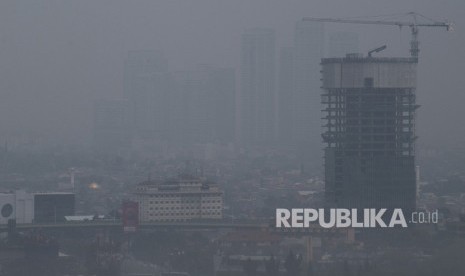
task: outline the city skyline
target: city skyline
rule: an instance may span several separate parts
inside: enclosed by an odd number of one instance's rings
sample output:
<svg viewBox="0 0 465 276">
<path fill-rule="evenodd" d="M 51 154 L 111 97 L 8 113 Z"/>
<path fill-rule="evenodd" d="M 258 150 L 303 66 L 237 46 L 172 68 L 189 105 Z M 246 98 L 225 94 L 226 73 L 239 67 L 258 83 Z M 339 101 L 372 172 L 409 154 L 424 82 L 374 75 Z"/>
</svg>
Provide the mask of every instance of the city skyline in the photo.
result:
<svg viewBox="0 0 465 276">
<path fill-rule="evenodd" d="M 189 276 L 411 276 L 465 276 L 463 257 L 465 241 L 465 129 L 457 121 L 464 116 L 464 56 L 465 5 L 462 0 L 350 0 L 194 0 L 90 0 L 68 1 L 44 0 L 0 0 L 0 275 Z"/>
<path fill-rule="evenodd" d="M 277 30 L 277 49 L 292 45 L 293 25 L 303 17 L 320 15 L 330 17 L 371 16 L 382 14 L 397 14 L 416 9 L 421 13 L 440 20 L 449 18 L 456 21 L 457 26 L 461 25 L 460 9 L 453 0 L 442 6 L 433 1 L 402 1 L 402 8 L 395 8 L 395 2 L 388 5 L 367 5 L 363 10 L 357 9 L 358 1 L 342 10 L 337 8 L 341 1 L 331 1 L 324 5 L 292 2 L 267 1 L 267 8 L 261 5 L 264 1 L 241 1 L 237 4 L 211 5 L 205 9 L 215 16 L 207 20 L 199 17 L 209 1 L 202 0 L 194 4 L 156 4 L 145 2 L 139 5 L 131 6 L 121 1 L 115 1 L 113 5 L 107 6 L 98 1 L 51 5 L 49 1 L 38 1 L 31 6 L 24 3 L 3 2 L 1 10 L 5 13 L 2 17 L 3 48 L 2 113 L 1 120 L 2 140 L 9 140 L 12 147 L 15 140 L 34 138 L 42 143 L 55 144 L 89 145 L 92 139 L 93 105 L 95 100 L 118 97 L 123 94 L 123 64 L 128 51 L 145 49 L 164 50 L 173 71 L 190 69 L 199 63 L 214 64 L 221 67 L 233 67 L 239 74 L 240 46 L 240 35 L 246 27 L 269 27 Z M 429 148 L 438 141 L 449 147 L 454 147 L 463 135 L 461 128 L 454 128 L 448 124 L 448 118 L 460 116 L 459 101 L 449 101 L 453 98 L 461 99 L 463 95 L 454 87 L 460 87 L 460 56 L 461 41 L 460 37 L 461 27 L 452 33 L 425 31 L 420 36 L 423 58 L 420 63 L 419 78 L 424 81 L 420 83 L 422 104 L 431 107 L 423 111 L 418 130 L 423 138 L 419 143 Z M 389 47 L 380 55 L 403 56 L 408 54 L 408 31 L 389 27 L 348 26 L 327 23 L 328 33 L 346 31 L 358 33 L 361 53 L 385 44 Z M 446 68 L 453 68 L 450 74 L 444 74 L 432 83 L 436 65 Z M 443 87 L 451 87 L 448 92 L 452 97 L 441 97 L 440 91 Z M 72 14 L 74 8 L 81 10 L 80 16 Z M 54 25 L 52 20 L 63 19 L 62 24 Z M 433 106 L 439 106 L 443 112 L 433 112 Z M 264 9 L 259 18 L 253 11 Z M 431 131 L 430 124 L 442 131 Z M 452 134 L 440 137 L 440 132 Z M 130 19 L 141 13 L 137 20 Z M 43 68 L 34 73 L 33 68 Z M 42 33 L 40 38 L 33 33 Z M 29 97 L 38 97 L 33 102 Z M 192 15 L 186 15 L 188 9 Z"/>
</svg>

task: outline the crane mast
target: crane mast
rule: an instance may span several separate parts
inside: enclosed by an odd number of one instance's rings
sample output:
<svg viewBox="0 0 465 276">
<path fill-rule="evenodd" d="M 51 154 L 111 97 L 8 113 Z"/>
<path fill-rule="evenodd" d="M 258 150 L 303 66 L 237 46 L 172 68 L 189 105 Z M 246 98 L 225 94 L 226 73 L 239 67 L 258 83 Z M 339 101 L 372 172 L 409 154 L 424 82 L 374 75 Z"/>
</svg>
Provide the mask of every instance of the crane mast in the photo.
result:
<svg viewBox="0 0 465 276">
<path fill-rule="evenodd" d="M 419 53 L 419 43 L 418 39 L 419 31 L 419 27 L 443 27 L 448 31 L 452 30 L 452 23 L 445 21 L 435 21 L 428 23 L 418 23 L 417 20 L 417 13 L 411 12 L 407 15 L 411 15 L 413 19 L 412 21 L 395 21 L 373 20 L 348 19 L 328 18 L 320 18 L 306 17 L 302 19 L 303 21 L 322 22 L 344 23 L 355 24 L 383 25 L 397 26 L 401 28 L 407 25 L 411 30 L 410 54 L 412 58 L 418 59 Z"/>
</svg>

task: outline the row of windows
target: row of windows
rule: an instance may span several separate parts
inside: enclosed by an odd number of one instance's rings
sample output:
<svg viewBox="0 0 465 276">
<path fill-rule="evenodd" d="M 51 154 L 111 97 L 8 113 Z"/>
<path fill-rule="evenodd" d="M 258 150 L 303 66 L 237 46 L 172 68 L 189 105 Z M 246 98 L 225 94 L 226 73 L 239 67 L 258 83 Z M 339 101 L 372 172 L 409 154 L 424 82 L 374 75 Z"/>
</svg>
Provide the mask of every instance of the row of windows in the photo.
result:
<svg viewBox="0 0 465 276">
<path fill-rule="evenodd" d="M 197 216 L 200 214 L 196 213 L 151 213 L 148 215 L 152 217 L 155 216 L 183 216 L 181 215 L 189 216 L 189 215 L 193 216 L 197 215 Z"/>
</svg>

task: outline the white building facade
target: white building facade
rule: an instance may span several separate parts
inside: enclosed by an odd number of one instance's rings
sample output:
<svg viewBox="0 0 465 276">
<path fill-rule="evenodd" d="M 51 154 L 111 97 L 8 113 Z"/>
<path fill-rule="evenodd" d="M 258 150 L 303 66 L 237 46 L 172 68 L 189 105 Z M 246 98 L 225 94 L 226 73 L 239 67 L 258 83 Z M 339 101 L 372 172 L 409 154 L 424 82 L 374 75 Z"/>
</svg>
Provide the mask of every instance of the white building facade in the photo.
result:
<svg viewBox="0 0 465 276">
<path fill-rule="evenodd" d="M 0 225 L 7 224 L 9 220 L 15 220 L 17 224 L 32 223 L 34 218 L 34 199 L 32 194 L 28 193 L 23 190 L 19 190 L 9 193 L 0 193 Z"/>
<path fill-rule="evenodd" d="M 199 178 L 182 178 L 175 181 L 170 181 L 162 183 L 156 183 L 152 181 L 147 181 L 139 184 L 134 195 L 134 199 L 139 205 L 139 218 L 140 222 L 148 222 L 152 221 L 167 222 L 180 222 L 195 219 L 222 219 L 223 215 L 223 192 L 217 187 L 211 186 L 203 181 Z"/>
</svg>

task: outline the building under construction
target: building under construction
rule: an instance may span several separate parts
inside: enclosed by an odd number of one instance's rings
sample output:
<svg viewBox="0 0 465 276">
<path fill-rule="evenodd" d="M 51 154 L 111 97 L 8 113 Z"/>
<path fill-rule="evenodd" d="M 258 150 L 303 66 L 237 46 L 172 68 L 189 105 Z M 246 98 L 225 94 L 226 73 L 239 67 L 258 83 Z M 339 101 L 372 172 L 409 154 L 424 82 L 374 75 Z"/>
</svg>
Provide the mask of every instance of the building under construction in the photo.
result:
<svg viewBox="0 0 465 276">
<path fill-rule="evenodd" d="M 342 58 L 327 58 L 322 60 L 322 95 L 324 127 L 323 139 L 325 144 L 325 170 L 327 203 L 335 207 L 358 208 L 402 208 L 407 211 L 415 208 L 416 195 L 415 168 L 415 111 L 418 107 L 415 98 L 417 58 L 377 58 L 352 54 Z"/>
</svg>

